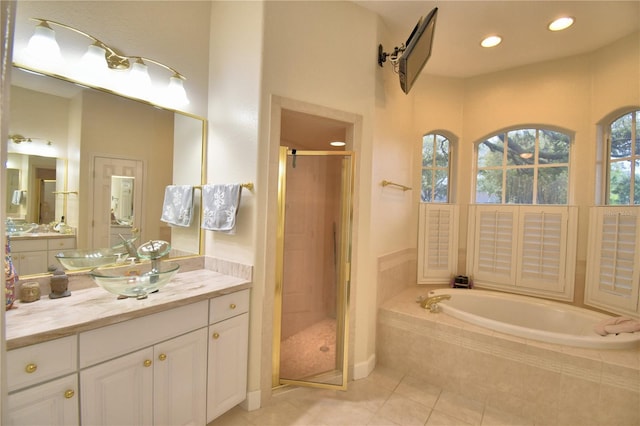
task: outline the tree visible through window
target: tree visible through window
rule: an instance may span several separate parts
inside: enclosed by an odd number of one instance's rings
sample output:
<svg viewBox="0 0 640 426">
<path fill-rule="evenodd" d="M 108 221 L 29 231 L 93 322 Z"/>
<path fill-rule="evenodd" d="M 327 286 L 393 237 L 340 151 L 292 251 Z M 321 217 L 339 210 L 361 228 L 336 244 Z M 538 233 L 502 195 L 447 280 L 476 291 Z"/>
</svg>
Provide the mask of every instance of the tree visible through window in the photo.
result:
<svg viewBox="0 0 640 426">
<path fill-rule="evenodd" d="M 517 204 L 568 204 L 568 189 L 570 136 L 560 132 L 544 129 L 516 129 L 503 133 L 497 134 L 478 144 L 477 155 L 476 203 Z"/>
<path fill-rule="evenodd" d="M 611 125 L 609 131 L 609 167 L 608 190 L 608 205 L 640 205 L 640 111 L 634 111 L 616 119 Z"/>
<path fill-rule="evenodd" d="M 423 137 L 422 154 L 422 171 L 421 202 L 436 202 L 447 203 L 449 200 L 449 176 L 450 154 L 450 141 L 445 137 L 438 134 L 428 134 Z"/>
</svg>

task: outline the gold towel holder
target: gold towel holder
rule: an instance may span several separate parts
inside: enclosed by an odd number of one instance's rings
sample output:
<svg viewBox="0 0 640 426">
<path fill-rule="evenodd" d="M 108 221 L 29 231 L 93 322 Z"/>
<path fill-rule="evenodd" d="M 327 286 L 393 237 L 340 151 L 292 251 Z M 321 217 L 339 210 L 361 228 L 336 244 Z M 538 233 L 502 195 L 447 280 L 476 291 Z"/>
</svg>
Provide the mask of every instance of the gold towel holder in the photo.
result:
<svg viewBox="0 0 640 426">
<path fill-rule="evenodd" d="M 403 190 L 403 192 L 408 190 L 412 190 L 412 188 L 407 186 L 390 181 L 386 180 L 383 180 L 381 183 L 382 187 L 391 186 L 397 187 Z"/>
<path fill-rule="evenodd" d="M 254 184 L 251 182 L 247 182 L 249 183 L 243 183 L 239 185 L 244 188 L 245 188 L 250 191 L 253 191 L 254 187 Z M 194 185 L 193 187 L 197 189 L 202 189 L 202 186 L 204 185 Z"/>
</svg>

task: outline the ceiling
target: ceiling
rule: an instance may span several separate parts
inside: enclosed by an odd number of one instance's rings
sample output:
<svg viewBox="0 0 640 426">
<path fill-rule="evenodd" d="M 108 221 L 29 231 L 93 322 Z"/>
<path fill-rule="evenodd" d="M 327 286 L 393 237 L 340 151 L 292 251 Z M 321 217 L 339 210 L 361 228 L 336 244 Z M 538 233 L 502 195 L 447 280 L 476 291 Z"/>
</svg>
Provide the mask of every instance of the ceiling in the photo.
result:
<svg viewBox="0 0 640 426">
<path fill-rule="evenodd" d="M 452 0 L 434 1 L 414 0 L 410 1 L 352 0 L 353 2 L 379 15 L 388 32 L 387 40 L 392 40 L 394 44 L 384 45 L 384 51 L 389 52 L 406 40 L 419 19 L 438 6 L 438 14 L 431 56 L 422 73 L 458 78 L 467 78 L 531 64 L 590 52 L 609 44 L 640 29 L 640 0 L 622 1 L 561 1 L 551 0 L 529 1 L 514 0 L 492 1 L 462 1 Z M 327 141 L 334 140 L 346 130 L 336 122 L 326 123 L 316 117 L 282 113 L 282 137 L 286 140 L 304 140 L 309 149 L 330 149 Z M 564 14 L 575 18 L 575 25 L 564 31 L 555 33 L 548 30 L 547 25 L 554 19 Z M 487 49 L 480 47 L 480 40 L 490 34 L 499 34 L 504 41 L 495 48 Z"/>
<path fill-rule="evenodd" d="M 380 15 L 394 45 L 384 46 L 386 52 L 392 51 L 394 46 L 405 42 L 418 20 L 432 9 L 438 6 L 438 12 L 432 54 L 423 71 L 428 74 L 465 78 L 539 62 L 590 52 L 609 44 L 640 29 L 640 1 L 480 1 L 422 1 L 366 1 L 354 0 L 353 2 Z M 563 15 L 575 17 L 575 24 L 567 30 L 555 33 L 548 30 L 547 25 L 553 20 Z M 481 38 L 493 34 L 499 34 L 504 41 L 495 48 L 487 49 L 480 47 Z"/>
</svg>

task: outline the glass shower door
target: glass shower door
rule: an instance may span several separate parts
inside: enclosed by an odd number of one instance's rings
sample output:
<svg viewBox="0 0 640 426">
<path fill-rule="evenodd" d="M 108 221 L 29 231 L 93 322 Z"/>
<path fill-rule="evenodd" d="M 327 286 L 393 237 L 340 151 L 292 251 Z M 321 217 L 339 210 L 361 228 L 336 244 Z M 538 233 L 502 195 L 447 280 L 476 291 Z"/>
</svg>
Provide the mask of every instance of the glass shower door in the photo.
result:
<svg viewBox="0 0 640 426">
<path fill-rule="evenodd" d="M 352 173 L 353 153 L 344 151 L 298 151 L 282 148 L 280 160 L 278 254 L 276 293 L 276 336 L 274 340 L 274 386 L 292 384 L 345 389 L 346 385 L 348 321 L 348 299 L 350 255 Z"/>
</svg>

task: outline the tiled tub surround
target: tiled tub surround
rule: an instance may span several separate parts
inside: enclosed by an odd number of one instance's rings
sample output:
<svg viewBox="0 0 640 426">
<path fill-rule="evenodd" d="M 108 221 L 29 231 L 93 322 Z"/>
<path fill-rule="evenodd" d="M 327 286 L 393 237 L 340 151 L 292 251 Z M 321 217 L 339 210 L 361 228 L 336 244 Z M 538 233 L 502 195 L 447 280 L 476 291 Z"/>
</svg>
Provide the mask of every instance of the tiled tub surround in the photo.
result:
<svg viewBox="0 0 640 426">
<path fill-rule="evenodd" d="M 539 342 L 503 334 L 450 317 L 443 313 L 430 313 L 415 303 L 416 297 L 426 294 L 425 287 L 413 286 L 385 303 L 379 308 L 377 335 L 377 361 L 379 365 L 400 369 L 418 379 L 484 402 L 489 406 L 530 419 L 537 424 L 558 425 L 580 424 L 585 425 L 640 425 L 640 348 L 621 350 L 599 350 L 578 348 Z"/>
<path fill-rule="evenodd" d="M 71 296 L 58 299 L 49 299 L 47 290 L 43 288 L 41 300 L 28 303 L 16 302 L 16 308 L 6 312 L 6 332 L 7 350 L 13 349 L 62 337 L 120 322 L 208 299 L 231 291 L 235 291 L 250 287 L 250 267 L 241 266 L 237 268 L 246 272 L 244 277 L 233 276 L 206 269 L 198 269 L 179 272 L 171 282 L 157 293 L 152 293 L 144 300 L 128 299 L 117 300 L 116 296 L 95 285 L 88 275 L 73 275 L 69 276 Z"/>
</svg>

